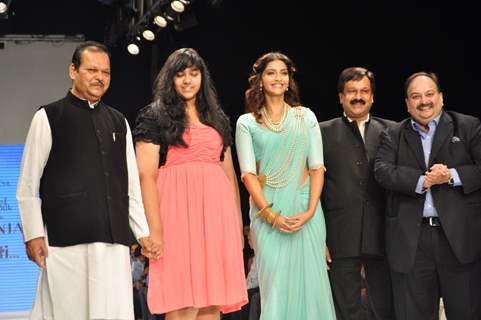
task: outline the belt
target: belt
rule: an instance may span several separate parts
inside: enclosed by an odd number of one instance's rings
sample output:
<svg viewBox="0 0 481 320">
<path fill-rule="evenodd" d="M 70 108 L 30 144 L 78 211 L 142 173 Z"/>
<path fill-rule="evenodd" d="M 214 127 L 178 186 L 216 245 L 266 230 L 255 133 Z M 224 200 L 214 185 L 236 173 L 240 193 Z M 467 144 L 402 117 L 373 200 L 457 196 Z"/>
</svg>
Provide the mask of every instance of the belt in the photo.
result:
<svg viewBox="0 0 481 320">
<path fill-rule="evenodd" d="M 423 217 L 422 219 L 422 223 L 425 224 L 426 224 L 432 227 L 441 227 L 441 223 L 439 217 L 432 216 L 430 217 Z"/>
</svg>

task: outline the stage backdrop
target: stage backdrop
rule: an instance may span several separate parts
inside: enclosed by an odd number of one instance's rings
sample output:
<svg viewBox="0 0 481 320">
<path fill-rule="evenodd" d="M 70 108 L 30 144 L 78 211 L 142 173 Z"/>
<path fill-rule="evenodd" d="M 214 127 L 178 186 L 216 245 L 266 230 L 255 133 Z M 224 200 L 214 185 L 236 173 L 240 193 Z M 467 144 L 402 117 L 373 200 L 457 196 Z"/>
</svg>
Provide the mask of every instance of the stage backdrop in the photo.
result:
<svg viewBox="0 0 481 320">
<path fill-rule="evenodd" d="M 17 35 L 0 37 L 0 64 L 1 75 L 0 96 L 0 319 L 15 319 L 24 318 L 31 309 L 37 281 L 38 268 L 26 258 L 22 235 L 17 203 L 15 196 L 23 145 L 32 116 L 40 106 L 56 100 L 65 95 L 71 84 L 68 74 L 68 68 L 74 48 L 81 41 L 82 37 L 67 38 L 63 36 L 22 36 Z"/>
</svg>

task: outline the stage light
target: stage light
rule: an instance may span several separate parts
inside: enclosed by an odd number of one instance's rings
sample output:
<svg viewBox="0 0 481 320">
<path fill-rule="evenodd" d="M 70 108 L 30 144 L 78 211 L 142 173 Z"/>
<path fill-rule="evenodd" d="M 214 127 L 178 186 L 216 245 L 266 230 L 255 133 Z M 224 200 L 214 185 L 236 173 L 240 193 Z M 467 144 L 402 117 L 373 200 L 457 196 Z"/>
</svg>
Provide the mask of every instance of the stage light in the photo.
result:
<svg viewBox="0 0 481 320">
<path fill-rule="evenodd" d="M 183 12 L 185 8 L 183 3 L 178 0 L 174 0 L 176 1 L 172 1 L 169 6 L 167 6 L 165 13 L 165 17 L 169 20 L 173 21 L 178 20 L 179 16 L 179 14 Z"/>
<path fill-rule="evenodd" d="M 158 15 L 153 18 L 154 24 L 155 24 L 161 28 L 165 28 L 167 25 L 167 20 L 162 16 L 160 15 Z"/>
<path fill-rule="evenodd" d="M 175 1 L 172 1 L 170 6 L 172 9 L 173 10 L 178 13 L 182 13 L 185 9 L 184 3 L 178 0 L 173 0 Z"/>
<path fill-rule="evenodd" d="M 195 0 L 97 0 L 103 3 L 112 5 L 116 7 L 116 17 L 109 31 L 109 37 L 111 38 L 110 45 L 113 47 L 122 35 L 123 43 L 130 55 L 137 55 L 141 54 L 142 46 L 148 42 L 152 43 L 156 41 L 161 30 L 165 28 L 171 29 L 175 31 L 182 31 L 189 29 L 198 25 L 198 21 L 191 7 Z M 110 36 L 116 33 L 120 34 L 116 37 Z M 8 0 L 0 0 L 0 2 L 4 2 Z"/>
<path fill-rule="evenodd" d="M 127 51 L 132 55 L 138 55 L 140 52 L 140 43 L 141 39 L 140 36 L 136 35 L 134 36 L 129 36 L 130 40 L 128 43 L 127 47 Z"/>
<path fill-rule="evenodd" d="M 152 30 L 148 29 L 145 29 L 142 33 L 143 38 L 149 41 L 151 41 L 155 40 L 155 34 Z"/>
<path fill-rule="evenodd" d="M 138 55 L 140 53 L 140 49 L 138 45 L 135 43 L 130 43 L 127 47 L 128 52 L 132 55 Z"/>
<path fill-rule="evenodd" d="M 143 38 L 149 41 L 154 41 L 158 32 L 162 29 L 166 27 L 168 23 L 168 22 L 160 13 L 155 15 L 153 19 L 147 16 L 145 19 L 146 22 L 141 23 L 141 31 L 143 28 L 142 34 Z"/>
<path fill-rule="evenodd" d="M 0 19 L 7 19 L 9 16 L 9 8 L 10 10 L 12 0 L 2 0 L 4 1 L 0 1 Z"/>
</svg>

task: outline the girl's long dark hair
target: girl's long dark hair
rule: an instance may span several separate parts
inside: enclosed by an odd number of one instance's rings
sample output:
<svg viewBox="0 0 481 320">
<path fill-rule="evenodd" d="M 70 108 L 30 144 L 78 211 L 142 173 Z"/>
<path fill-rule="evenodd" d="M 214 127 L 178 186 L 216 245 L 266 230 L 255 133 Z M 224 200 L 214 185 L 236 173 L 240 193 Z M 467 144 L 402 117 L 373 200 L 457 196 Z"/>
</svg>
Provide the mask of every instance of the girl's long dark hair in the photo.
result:
<svg viewBox="0 0 481 320">
<path fill-rule="evenodd" d="M 223 147 L 221 158 L 226 148 L 232 144 L 231 129 L 228 117 L 223 111 L 218 100 L 213 81 L 208 70 L 205 62 L 195 50 L 191 48 L 183 48 L 177 50 L 170 55 L 160 71 L 154 83 L 152 109 L 156 113 L 159 120 L 159 126 L 162 144 L 162 149 L 166 149 L 169 145 L 187 146 L 182 137 L 187 125 L 185 107 L 185 102 L 175 89 L 174 82 L 174 76 L 178 73 L 190 67 L 194 67 L 198 68 L 201 74 L 201 86 L 195 101 L 197 111 L 201 122 L 216 129 L 221 136 L 223 141 Z"/>
<path fill-rule="evenodd" d="M 293 77 L 296 69 L 291 59 L 285 55 L 279 52 L 269 52 L 257 59 L 252 68 L 252 72 L 248 80 L 249 86 L 245 93 L 245 101 L 246 111 L 254 114 L 257 122 L 262 123 L 262 118 L 260 110 L 265 104 L 265 97 L 261 87 L 261 80 L 263 71 L 271 61 L 279 60 L 284 62 L 287 67 L 289 75 L 289 89 L 285 93 L 284 98 L 287 103 L 292 106 L 300 106 L 300 101 L 298 87 L 296 82 Z"/>
</svg>

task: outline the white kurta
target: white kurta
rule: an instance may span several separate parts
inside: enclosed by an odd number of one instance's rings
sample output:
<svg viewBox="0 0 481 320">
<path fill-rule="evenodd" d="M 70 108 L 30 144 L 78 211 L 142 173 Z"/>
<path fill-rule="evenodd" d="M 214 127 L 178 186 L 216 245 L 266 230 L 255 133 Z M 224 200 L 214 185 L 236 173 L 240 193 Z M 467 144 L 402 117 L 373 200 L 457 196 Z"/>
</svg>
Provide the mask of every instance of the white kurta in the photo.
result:
<svg viewBox="0 0 481 320">
<path fill-rule="evenodd" d="M 97 242 L 64 247 L 48 247 L 48 256 L 45 269 L 40 273 L 35 301 L 30 319 L 80 320 L 93 319 L 134 319 L 132 291 L 132 280 L 129 253 L 129 248 L 123 245 Z M 47 238 L 41 212 L 41 200 L 39 196 L 40 179 L 48 159 L 52 144 L 51 130 L 45 110 L 41 108 L 34 116 L 26 139 L 17 191 L 17 196 L 25 241 L 41 237 Z M 148 236 L 149 232 L 142 202 L 138 172 L 130 129 L 127 121 L 126 150 L 128 174 L 129 212 L 129 224 L 137 239 Z"/>
</svg>

